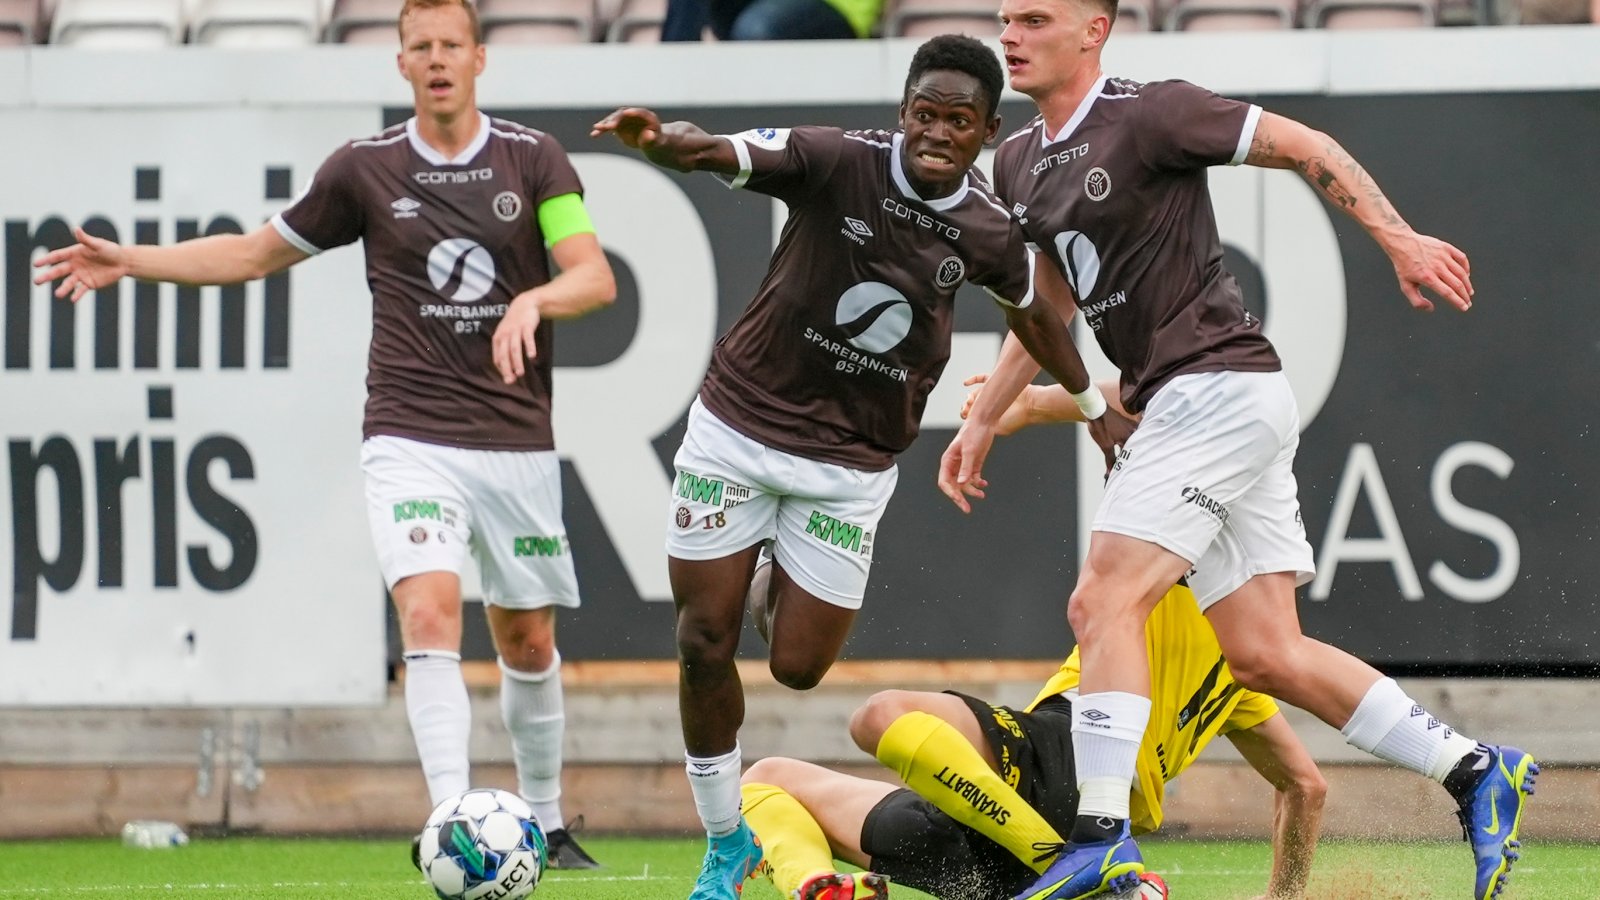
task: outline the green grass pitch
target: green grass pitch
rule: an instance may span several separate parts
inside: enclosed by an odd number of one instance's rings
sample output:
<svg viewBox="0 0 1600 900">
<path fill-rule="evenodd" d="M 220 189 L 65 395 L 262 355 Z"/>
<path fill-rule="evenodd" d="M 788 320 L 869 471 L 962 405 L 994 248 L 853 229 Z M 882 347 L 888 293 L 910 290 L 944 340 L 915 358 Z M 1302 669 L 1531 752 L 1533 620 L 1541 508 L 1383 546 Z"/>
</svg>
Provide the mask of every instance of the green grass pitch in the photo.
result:
<svg viewBox="0 0 1600 900">
<path fill-rule="evenodd" d="M 0 898 L 258 898 L 265 900 L 368 900 L 430 900 L 432 894 L 407 862 L 408 842 L 402 839 L 346 840 L 230 838 L 197 840 L 188 847 L 171 850 L 133 850 L 109 839 L 0 843 Z M 1393 844 L 1326 842 L 1319 851 L 1310 897 L 1347 899 L 1469 898 L 1472 888 L 1469 850 L 1460 843 Z M 703 848 L 703 839 L 638 839 L 593 837 L 584 843 L 607 867 L 597 872 L 551 872 L 535 893 L 536 900 L 682 900 L 688 896 Z M 1175 900 L 1217 900 L 1256 897 L 1264 887 L 1271 849 L 1265 842 L 1150 841 L 1143 844 L 1150 868 L 1167 876 Z M 1516 869 L 1507 900 L 1573 900 L 1600 897 L 1600 845 L 1534 845 Z M 778 892 L 766 881 L 752 881 L 744 893 L 745 900 L 779 900 Z M 925 895 L 904 888 L 891 893 L 893 900 L 921 900 Z"/>
</svg>

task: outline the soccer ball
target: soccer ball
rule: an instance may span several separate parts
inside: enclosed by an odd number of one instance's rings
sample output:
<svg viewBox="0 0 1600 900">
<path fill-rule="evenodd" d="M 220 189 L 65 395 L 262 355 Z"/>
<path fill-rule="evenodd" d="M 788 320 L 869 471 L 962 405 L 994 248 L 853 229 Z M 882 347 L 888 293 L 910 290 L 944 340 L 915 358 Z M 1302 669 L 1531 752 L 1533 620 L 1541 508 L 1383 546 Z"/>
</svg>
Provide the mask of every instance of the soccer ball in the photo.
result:
<svg viewBox="0 0 1600 900">
<path fill-rule="evenodd" d="M 1141 879 L 1137 891 L 1134 895 L 1138 900 L 1165 900 L 1169 897 L 1168 887 L 1163 879 L 1158 875 L 1148 872 L 1141 875 Z"/>
<path fill-rule="evenodd" d="M 546 837 L 527 803 L 518 796 L 498 789 L 472 789 L 440 802 L 428 819 L 420 836 L 419 861 L 425 875 L 441 900 L 521 900 L 532 893 L 542 876 L 547 860 Z"/>
</svg>

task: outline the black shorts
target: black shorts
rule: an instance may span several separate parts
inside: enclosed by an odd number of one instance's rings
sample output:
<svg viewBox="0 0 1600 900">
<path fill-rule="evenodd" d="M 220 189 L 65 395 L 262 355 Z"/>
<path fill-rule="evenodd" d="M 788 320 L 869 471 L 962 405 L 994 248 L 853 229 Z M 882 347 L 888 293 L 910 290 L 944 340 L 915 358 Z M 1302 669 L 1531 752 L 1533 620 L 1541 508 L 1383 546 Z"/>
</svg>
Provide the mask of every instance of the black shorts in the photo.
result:
<svg viewBox="0 0 1600 900">
<path fill-rule="evenodd" d="M 1038 878 L 1034 870 L 985 837 L 953 819 L 914 792 L 903 789 L 888 795 L 870 811 L 862 827 L 861 846 L 871 861 L 870 870 L 889 876 L 892 881 L 933 894 L 943 900 L 1004 900 L 1016 895 Z M 1078 803 L 1071 742 L 1071 705 L 1064 697 L 1047 700 L 1029 714 L 951 691 L 970 706 L 1000 767 L 1000 775 L 1063 836 L 1071 830 Z"/>
</svg>

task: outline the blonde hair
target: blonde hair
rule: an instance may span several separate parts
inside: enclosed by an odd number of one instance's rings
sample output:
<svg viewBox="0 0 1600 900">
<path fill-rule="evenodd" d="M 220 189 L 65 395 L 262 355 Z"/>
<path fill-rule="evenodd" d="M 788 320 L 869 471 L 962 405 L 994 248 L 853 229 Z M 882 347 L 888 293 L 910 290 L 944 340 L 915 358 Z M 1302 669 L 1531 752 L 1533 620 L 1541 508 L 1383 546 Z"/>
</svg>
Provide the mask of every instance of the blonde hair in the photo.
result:
<svg viewBox="0 0 1600 900">
<path fill-rule="evenodd" d="M 398 24 L 402 45 L 404 44 L 404 21 L 413 11 L 454 7 L 463 8 L 469 17 L 470 29 L 475 43 L 481 44 L 483 39 L 481 24 L 475 3 L 470 0 L 405 0 L 398 17 Z"/>
</svg>

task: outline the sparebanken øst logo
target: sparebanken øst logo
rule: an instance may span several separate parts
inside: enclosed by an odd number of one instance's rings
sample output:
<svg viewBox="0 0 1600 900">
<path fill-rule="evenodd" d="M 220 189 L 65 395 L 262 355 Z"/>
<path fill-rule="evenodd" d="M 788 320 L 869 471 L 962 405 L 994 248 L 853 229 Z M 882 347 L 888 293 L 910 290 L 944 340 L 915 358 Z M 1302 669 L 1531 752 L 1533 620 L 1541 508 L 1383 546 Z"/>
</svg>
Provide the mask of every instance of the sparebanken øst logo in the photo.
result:
<svg viewBox="0 0 1600 900">
<path fill-rule="evenodd" d="M 913 319 L 912 308 L 905 295 L 893 287 L 880 282 L 865 282 L 852 286 L 841 295 L 836 310 L 836 324 L 845 331 L 847 341 L 859 349 L 872 353 L 882 353 L 898 345 L 908 335 Z"/>
<path fill-rule="evenodd" d="M 453 302 L 468 303 L 482 299 L 494 285 L 495 277 L 494 261 L 488 250 L 476 242 L 465 238 L 451 238 L 440 242 L 432 248 L 427 257 L 427 271 L 434 288 Z"/>
</svg>

